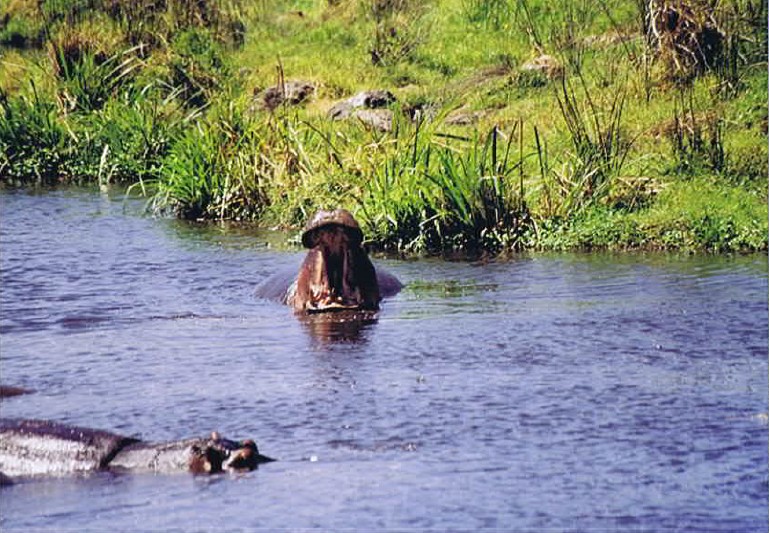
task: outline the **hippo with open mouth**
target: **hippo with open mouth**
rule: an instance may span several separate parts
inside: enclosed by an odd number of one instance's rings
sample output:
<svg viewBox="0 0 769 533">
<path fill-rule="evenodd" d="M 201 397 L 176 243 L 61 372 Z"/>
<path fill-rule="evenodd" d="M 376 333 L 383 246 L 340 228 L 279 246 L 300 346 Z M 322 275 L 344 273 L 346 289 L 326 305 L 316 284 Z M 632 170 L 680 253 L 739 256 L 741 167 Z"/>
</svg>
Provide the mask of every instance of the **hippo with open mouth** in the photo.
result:
<svg viewBox="0 0 769 533">
<path fill-rule="evenodd" d="M 363 234 L 358 223 L 349 211 L 342 209 L 329 211 L 321 210 L 309 220 L 302 235 L 302 244 L 309 250 L 298 272 L 279 272 L 266 280 L 256 289 L 256 296 L 277 300 L 290 306 L 298 313 L 314 313 L 345 310 L 376 311 L 382 298 L 396 295 L 403 286 L 394 276 L 383 270 L 376 270 L 362 245 Z"/>
<path fill-rule="evenodd" d="M 137 439 L 102 431 L 39 420 L 0 419 L 0 484 L 8 484 L 19 478 L 62 475 L 100 471 L 169 473 L 180 471 L 187 471 L 198 474 L 211 474 L 228 471 L 252 471 L 260 464 L 274 460 L 260 454 L 254 440 L 235 441 L 223 438 L 216 432 L 205 438 L 196 438 L 157 444 L 143 442 Z"/>
</svg>

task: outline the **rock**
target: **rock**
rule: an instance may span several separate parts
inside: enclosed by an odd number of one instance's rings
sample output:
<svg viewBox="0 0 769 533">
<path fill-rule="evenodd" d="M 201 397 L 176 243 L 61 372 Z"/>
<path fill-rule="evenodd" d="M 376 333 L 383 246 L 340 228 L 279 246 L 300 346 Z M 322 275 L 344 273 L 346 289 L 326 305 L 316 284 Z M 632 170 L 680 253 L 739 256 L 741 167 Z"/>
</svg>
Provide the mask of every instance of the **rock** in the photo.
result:
<svg viewBox="0 0 769 533">
<path fill-rule="evenodd" d="M 479 111 L 469 111 L 457 110 L 450 113 L 446 118 L 444 122 L 447 125 L 456 125 L 463 126 L 477 123 L 483 116 L 485 112 Z"/>
<path fill-rule="evenodd" d="M 386 107 L 395 102 L 396 98 L 390 91 L 384 90 L 373 90 L 361 92 L 348 99 L 338 102 L 328 111 L 328 117 L 334 120 L 340 120 L 349 118 L 354 115 L 356 110 L 365 109 L 378 109 Z"/>
<path fill-rule="evenodd" d="M 563 74 L 563 67 L 557 59 L 552 56 L 545 54 L 543 54 L 523 64 L 520 68 L 521 71 L 533 71 L 542 73 L 549 79 L 555 79 L 561 77 Z"/>
<path fill-rule="evenodd" d="M 264 107 L 271 111 L 284 104 L 291 105 L 297 105 L 307 100 L 314 92 L 316 87 L 313 83 L 306 81 L 300 81 L 293 80 L 286 81 L 281 85 L 276 85 L 265 90 L 262 94 L 262 102 Z"/>
<path fill-rule="evenodd" d="M 357 109 L 351 115 L 351 117 L 359 120 L 365 124 L 377 130 L 385 132 L 392 131 L 394 114 L 390 109 Z"/>
<path fill-rule="evenodd" d="M 440 106 L 431 102 L 420 102 L 404 106 L 403 109 L 404 114 L 413 122 L 430 121 L 434 120 L 438 115 L 440 110 Z"/>
</svg>

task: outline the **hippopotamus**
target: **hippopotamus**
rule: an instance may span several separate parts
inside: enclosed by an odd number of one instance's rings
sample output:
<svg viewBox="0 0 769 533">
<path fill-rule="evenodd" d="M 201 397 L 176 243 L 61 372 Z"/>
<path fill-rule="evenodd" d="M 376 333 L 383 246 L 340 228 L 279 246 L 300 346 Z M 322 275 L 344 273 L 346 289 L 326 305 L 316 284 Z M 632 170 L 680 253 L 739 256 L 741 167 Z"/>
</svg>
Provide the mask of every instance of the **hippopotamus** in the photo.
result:
<svg viewBox="0 0 769 533">
<path fill-rule="evenodd" d="M 12 386 L 0 385 L 0 398 L 5 398 L 27 394 L 33 392 L 33 391 L 19 387 Z"/>
<path fill-rule="evenodd" d="M 260 464 L 274 460 L 260 453 L 254 441 L 250 439 L 238 441 L 223 438 L 216 431 L 207 437 L 154 444 L 104 431 L 66 425 L 51 421 L 18 419 L 0 419 L 0 479 L 4 483 L 10 483 L 19 478 L 84 473 L 99 471 L 168 473 L 180 471 L 186 471 L 198 474 L 212 474 L 227 471 L 252 471 Z"/>
<path fill-rule="evenodd" d="M 377 311 L 382 298 L 396 295 L 403 286 L 396 277 L 381 269 L 376 270 L 363 246 L 363 233 L 358 223 L 350 212 L 344 209 L 320 210 L 307 223 L 301 238 L 303 246 L 309 250 L 297 272 L 280 272 L 265 280 L 256 290 L 256 296 L 280 301 L 290 306 L 298 313 L 314 313 L 334 311 Z"/>
</svg>

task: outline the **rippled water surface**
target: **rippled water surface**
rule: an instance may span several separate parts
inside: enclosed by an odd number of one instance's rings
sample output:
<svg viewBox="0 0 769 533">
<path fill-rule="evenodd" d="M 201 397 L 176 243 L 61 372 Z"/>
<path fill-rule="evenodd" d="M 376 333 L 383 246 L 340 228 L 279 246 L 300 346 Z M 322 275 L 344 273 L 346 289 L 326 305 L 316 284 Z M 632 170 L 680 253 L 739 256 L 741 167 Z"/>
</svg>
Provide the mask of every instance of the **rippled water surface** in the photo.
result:
<svg viewBox="0 0 769 533">
<path fill-rule="evenodd" d="M 49 419 L 162 441 L 204 435 L 214 429 L 234 438 L 255 437 L 263 453 L 281 459 L 246 475 L 205 478 L 188 475 L 96 475 L 24 483 L 0 489 L 1 531 L 126 530 L 379 529 L 623 530 L 767 531 L 767 257 L 689 257 L 658 255 L 532 255 L 505 262 L 478 264 L 431 261 L 378 261 L 408 285 L 397 297 L 385 302 L 377 321 L 366 323 L 299 320 L 285 307 L 253 297 L 254 286 L 276 270 L 298 263 L 302 255 L 268 246 L 276 237 L 249 229 L 198 225 L 139 216 L 140 205 L 92 192 L 70 190 L 44 194 L 2 193 L 0 227 L 1 294 L 0 343 L 2 383 L 35 389 L 36 393 L 2 401 L 2 416 Z"/>
</svg>

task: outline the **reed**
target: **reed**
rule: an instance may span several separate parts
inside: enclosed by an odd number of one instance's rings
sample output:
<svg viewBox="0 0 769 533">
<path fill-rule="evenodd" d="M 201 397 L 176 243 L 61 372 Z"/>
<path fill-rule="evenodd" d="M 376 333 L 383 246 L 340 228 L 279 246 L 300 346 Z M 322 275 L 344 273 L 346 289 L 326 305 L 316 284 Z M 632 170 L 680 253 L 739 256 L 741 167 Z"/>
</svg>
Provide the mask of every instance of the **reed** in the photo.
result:
<svg viewBox="0 0 769 533">
<path fill-rule="evenodd" d="M 120 88 L 128 86 L 131 82 L 131 77 L 140 66 L 140 62 L 136 54 L 137 48 L 133 47 L 107 57 L 103 52 L 92 49 L 88 42 L 75 39 L 64 42 L 52 42 L 49 51 L 54 73 L 59 79 L 59 99 L 66 110 L 87 112 L 100 109 Z"/>
<path fill-rule="evenodd" d="M 219 116 L 219 120 L 198 121 L 187 128 L 174 140 L 156 171 L 156 177 L 141 181 L 141 186 L 151 197 L 149 204 L 150 209 L 157 213 L 170 212 L 185 219 L 253 219 L 264 206 L 265 200 L 259 168 L 258 151 L 253 150 L 258 144 L 243 116 L 238 113 L 233 106 L 228 106 L 228 116 Z"/>
<path fill-rule="evenodd" d="M 568 161 L 558 175 L 558 181 L 564 203 L 563 211 L 567 214 L 571 214 L 605 197 L 610 191 L 613 178 L 619 175 L 630 153 L 633 141 L 627 139 L 623 131 L 623 115 L 626 91 L 624 87 L 618 87 L 605 103 L 599 102 L 581 73 L 576 76 L 579 84 L 576 88 L 567 78 L 563 79 L 556 97 L 573 149 L 568 155 Z"/>
<path fill-rule="evenodd" d="M 3 182 L 14 185 L 27 183 L 52 184 L 59 182 L 66 173 L 66 161 L 70 152 L 69 145 L 70 140 L 65 126 L 59 118 L 56 105 L 40 95 L 36 86 L 31 84 L 30 95 L 9 96 L 4 91 L 0 91 L 0 178 Z"/>
</svg>

